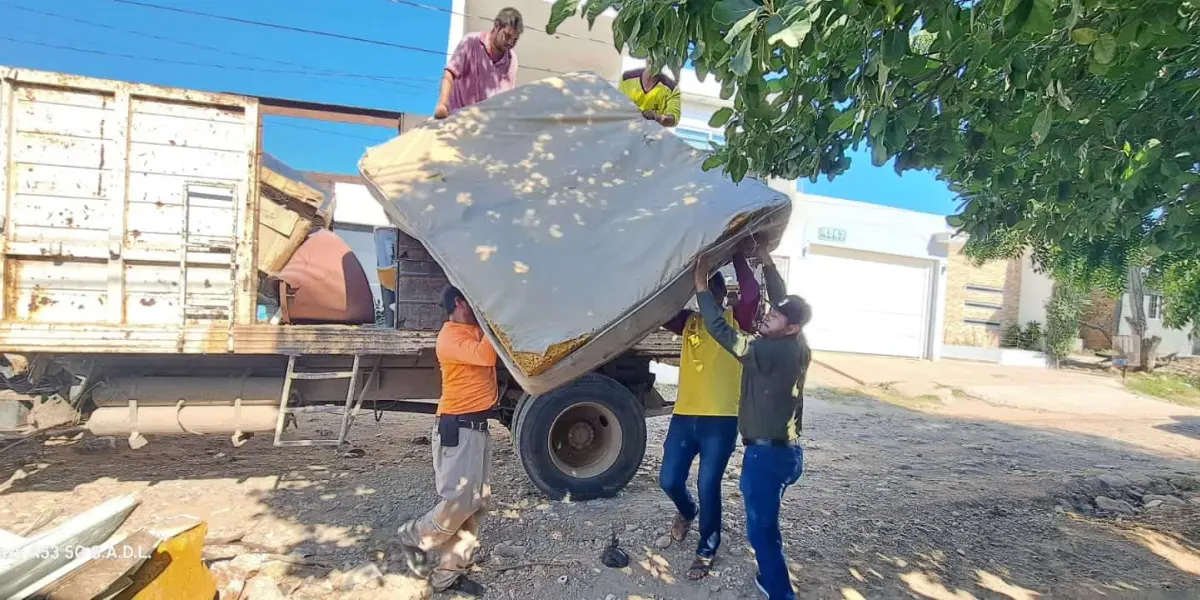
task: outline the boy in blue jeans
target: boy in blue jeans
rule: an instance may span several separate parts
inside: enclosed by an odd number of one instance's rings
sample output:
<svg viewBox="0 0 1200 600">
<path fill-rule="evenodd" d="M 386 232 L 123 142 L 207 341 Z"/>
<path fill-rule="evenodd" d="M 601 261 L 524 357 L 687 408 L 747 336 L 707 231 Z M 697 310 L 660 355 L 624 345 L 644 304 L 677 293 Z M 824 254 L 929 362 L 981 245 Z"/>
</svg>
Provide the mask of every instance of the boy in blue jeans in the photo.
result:
<svg viewBox="0 0 1200 600">
<path fill-rule="evenodd" d="M 799 296 L 786 296 L 784 283 L 765 248 L 759 247 L 770 307 L 757 325 L 757 336 L 741 332 L 729 325 L 708 286 L 709 263 L 703 256 L 698 260 L 694 274 L 700 312 L 711 337 L 742 363 L 741 394 L 738 415 L 738 426 L 745 448 L 740 486 L 746 507 L 748 539 L 755 552 L 758 569 L 755 585 L 770 600 L 795 600 L 795 595 L 783 553 L 779 519 L 781 500 L 786 488 L 799 480 L 803 470 L 803 452 L 798 440 L 802 420 L 804 379 L 812 356 L 801 331 L 811 318 L 811 308 Z"/>
<path fill-rule="evenodd" d="M 699 519 L 699 539 L 694 560 L 686 575 L 689 580 L 699 580 L 708 575 L 719 546 L 722 523 L 721 483 L 730 457 L 736 446 L 738 408 L 742 365 L 710 336 L 700 315 L 685 309 L 663 327 L 683 336 L 678 395 L 664 445 L 664 452 L 659 484 L 678 509 L 670 533 L 675 542 L 683 541 L 694 520 Z M 760 298 L 758 283 L 743 253 L 739 251 L 732 259 L 739 287 L 739 299 L 730 309 L 721 311 L 726 324 L 747 331 L 752 329 Z M 697 480 L 699 505 L 688 492 L 687 481 L 691 467 L 698 455 L 700 464 Z M 718 272 L 709 281 L 713 294 L 722 301 L 727 297 L 723 275 Z"/>
</svg>

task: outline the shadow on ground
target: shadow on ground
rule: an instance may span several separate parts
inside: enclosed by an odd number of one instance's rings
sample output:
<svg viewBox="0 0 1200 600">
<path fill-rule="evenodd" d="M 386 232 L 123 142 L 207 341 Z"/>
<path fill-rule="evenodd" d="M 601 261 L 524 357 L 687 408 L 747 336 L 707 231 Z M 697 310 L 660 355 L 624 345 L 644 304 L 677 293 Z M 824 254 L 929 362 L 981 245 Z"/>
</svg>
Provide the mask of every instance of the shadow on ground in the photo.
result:
<svg viewBox="0 0 1200 600">
<path fill-rule="evenodd" d="M 861 397 L 815 390 L 806 417 L 807 472 L 800 485 L 788 491 L 781 520 L 787 551 L 802 597 L 1034 598 L 1038 595 L 1073 598 L 1200 594 L 1196 506 L 1172 507 L 1122 520 L 1085 517 L 1056 509 L 1056 494 L 1074 479 L 1106 472 L 1196 476 L 1200 461 L 1164 457 L 1101 437 L 991 421 L 941 417 Z M 74 445 L 24 444 L 0 456 L 0 479 L 21 468 L 28 474 L 0 496 L 0 528 L 13 529 L 48 510 L 60 510 L 59 521 L 117 494 L 138 491 L 144 502 L 125 527 L 140 527 L 160 517 L 191 513 L 210 522 L 210 539 L 238 539 L 249 546 L 230 546 L 230 556 L 261 549 L 294 557 L 278 575 L 283 589 L 298 598 L 421 597 L 428 591 L 409 579 L 380 582 L 393 591 L 356 588 L 342 573 L 380 559 L 384 541 L 402 519 L 418 514 L 435 502 L 428 447 L 421 443 L 430 423 L 428 416 L 387 415 L 380 424 L 359 424 L 353 435 L 366 456 L 354 459 L 328 449 L 275 449 L 263 438 L 236 449 L 220 438 L 162 438 L 135 452 L 122 443 L 98 454 L 79 453 Z M 696 584 L 682 578 L 695 539 L 660 550 L 656 545 L 672 514 L 655 482 L 666 420 L 652 418 L 646 464 L 618 498 L 578 503 L 545 502 L 528 484 L 502 427 L 495 430 L 494 512 L 482 531 L 484 551 L 477 576 L 493 590 L 488 597 L 549 599 L 594 597 L 739 598 L 752 596 L 753 560 L 741 531 L 744 518 L 736 483 L 741 456 L 734 457 L 725 484 L 725 534 L 715 576 Z M 623 572 L 601 567 L 597 556 L 615 531 L 635 563 Z M 1183 419 L 1165 431 L 1194 438 L 1199 423 Z M 333 416 L 315 415 L 303 427 L 323 427 Z M 519 550 L 488 556 L 495 543 Z"/>
</svg>

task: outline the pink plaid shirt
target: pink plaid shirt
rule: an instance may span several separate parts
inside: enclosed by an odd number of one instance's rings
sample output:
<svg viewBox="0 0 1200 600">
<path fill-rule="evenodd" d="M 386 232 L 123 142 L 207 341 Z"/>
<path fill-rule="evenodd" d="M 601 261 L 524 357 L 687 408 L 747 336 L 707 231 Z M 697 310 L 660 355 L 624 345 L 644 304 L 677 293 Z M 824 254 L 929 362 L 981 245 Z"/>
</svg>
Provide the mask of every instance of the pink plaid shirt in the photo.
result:
<svg viewBox="0 0 1200 600">
<path fill-rule="evenodd" d="M 487 49 L 490 32 L 467 34 L 458 45 L 445 68 L 455 76 L 450 98 L 450 108 L 452 112 L 485 100 L 497 94 L 511 90 L 515 87 L 518 64 L 515 52 L 511 51 L 507 53 L 498 60 L 493 60 Z"/>
</svg>

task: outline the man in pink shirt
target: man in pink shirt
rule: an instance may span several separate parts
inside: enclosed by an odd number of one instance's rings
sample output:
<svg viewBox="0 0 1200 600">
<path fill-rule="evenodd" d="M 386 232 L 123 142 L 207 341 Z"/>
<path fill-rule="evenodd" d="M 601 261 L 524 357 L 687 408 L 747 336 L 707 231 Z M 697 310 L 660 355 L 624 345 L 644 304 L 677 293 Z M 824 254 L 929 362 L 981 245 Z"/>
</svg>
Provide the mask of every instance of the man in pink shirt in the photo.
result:
<svg viewBox="0 0 1200 600">
<path fill-rule="evenodd" d="M 518 62 L 514 49 L 523 31 L 523 19 L 519 11 L 513 8 L 504 8 L 497 14 L 491 32 L 467 34 L 458 45 L 445 68 L 441 84 L 439 100 L 433 116 L 438 119 L 445 119 L 450 113 L 510 90 L 515 87 Z"/>
</svg>

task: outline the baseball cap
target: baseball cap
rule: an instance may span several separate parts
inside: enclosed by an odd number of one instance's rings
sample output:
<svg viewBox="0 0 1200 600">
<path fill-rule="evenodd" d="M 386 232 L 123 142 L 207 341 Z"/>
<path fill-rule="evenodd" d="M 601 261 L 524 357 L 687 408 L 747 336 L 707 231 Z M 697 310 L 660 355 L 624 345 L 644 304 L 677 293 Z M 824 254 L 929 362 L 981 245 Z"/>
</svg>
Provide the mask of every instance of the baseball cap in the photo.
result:
<svg viewBox="0 0 1200 600">
<path fill-rule="evenodd" d="M 775 304 L 773 307 L 785 316 L 789 325 L 796 325 L 805 326 L 811 318 L 811 308 L 803 298 L 795 295 L 788 295 L 781 301 Z"/>
<path fill-rule="evenodd" d="M 456 287 L 448 286 L 443 290 L 441 304 L 443 308 L 447 313 L 451 313 L 454 311 L 457 299 L 463 298 L 465 302 L 465 296 Z"/>
</svg>

